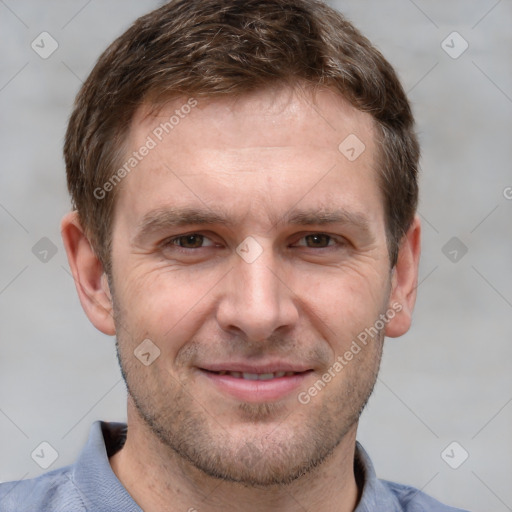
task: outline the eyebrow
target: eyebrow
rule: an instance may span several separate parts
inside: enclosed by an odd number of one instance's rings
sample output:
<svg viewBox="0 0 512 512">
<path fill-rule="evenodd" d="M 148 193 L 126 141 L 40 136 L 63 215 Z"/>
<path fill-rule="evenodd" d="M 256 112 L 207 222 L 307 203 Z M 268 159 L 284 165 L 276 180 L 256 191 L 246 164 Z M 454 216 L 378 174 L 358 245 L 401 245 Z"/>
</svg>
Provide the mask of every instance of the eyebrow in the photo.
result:
<svg viewBox="0 0 512 512">
<path fill-rule="evenodd" d="M 369 221 L 363 214 L 342 209 L 328 210 L 330 209 L 310 209 L 306 210 L 293 210 L 283 218 L 280 222 L 296 225 L 315 225 L 338 224 L 343 224 L 352 225 L 362 231 L 370 231 Z"/>
<path fill-rule="evenodd" d="M 351 230 L 357 237 L 361 243 L 373 243 L 375 240 L 375 235 L 367 216 L 360 212 L 348 210 L 344 208 L 331 209 L 326 207 L 321 207 L 317 209 L 293 210 L 286 214 L 280 222 L 291 225 L 311 226 L 315 225 L 322 226 L 327 226 L 331 225 L 342 226 Z"/>
<path fill-rule="evenodd" d="M 176 208 L 171 207 L 163 209 L 156 209 L 151 211 L 144 215 L 137 227 L 131 242 L 136 245 L 143 245 L 144 241 L 154 234 L 169 228 L 186 226 L 191 225 L 211 225 L 220 224 L 230 226 L 233 224 L 224 213 L 216 213 L 208 209 L 184 208 Z"/>
<path fill-rule="evenodd" d="M 171 228 L 193 225 L 223 225 L 231 228 L 237 223 L 236 218 L 223 211 L 215 212 L 209 209 L 185 208 L 171 208 L 155 209 L 144 215 L 136 230 L 133 240 L 134 244 L 139 244 L 155 233 Z M 371 232 L 370 224 L 365 215 L 358 212 L 353 212 L 342 208 L 332 209 L 323 207 L 316 209 L 293 209 L 278 219 L 274 216 L 270 218 L 273 228 L 277 225 L 323 225 L 340 224 L 349 226 L 359 231 L 364 235 L 369 236 Z"/>
</svg>

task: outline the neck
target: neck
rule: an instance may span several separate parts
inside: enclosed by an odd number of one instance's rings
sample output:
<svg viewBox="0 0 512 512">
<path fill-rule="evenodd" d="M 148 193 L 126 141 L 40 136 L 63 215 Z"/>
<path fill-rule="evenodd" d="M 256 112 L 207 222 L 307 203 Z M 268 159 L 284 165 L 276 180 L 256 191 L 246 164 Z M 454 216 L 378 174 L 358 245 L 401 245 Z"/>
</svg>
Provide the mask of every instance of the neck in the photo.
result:
<svg viewBox="0 0 512 512">
<path fill-rule="evenodd" d="M 117 477 L 140 507 L 146 512 L 165 510 L 171 511 L 206 512 L 261 512 L 265 511 L 294 512 L 299 508 L 329 512 L 354 512 L 359 496 L 354 473 L 354 455 L 357 424 L 350 430 L 333 452 L 322 464 L 286 486 L 251 487 L 243 484 L 219 480 L 205 474 L 162 443 L 129 404 L 128 411 L 128 431 L 126 441 L 122 449 L 110 458 L 110 464 Z"/>
</svg>

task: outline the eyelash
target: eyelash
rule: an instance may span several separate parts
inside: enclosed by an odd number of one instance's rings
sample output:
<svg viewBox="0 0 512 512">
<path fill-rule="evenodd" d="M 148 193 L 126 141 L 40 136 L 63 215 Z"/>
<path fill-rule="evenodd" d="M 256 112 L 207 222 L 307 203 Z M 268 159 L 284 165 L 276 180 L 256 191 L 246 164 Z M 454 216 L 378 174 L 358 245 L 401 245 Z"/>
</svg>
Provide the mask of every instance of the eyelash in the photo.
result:
<svg viewBox="0 0 512 512">
<path fill-rule="evenodd" d="M 176 242 L 183 238 L 195 236 L 194 237 L 200 236 L 212 242 L 208 237 L 200 233 L 192 233 L 180 235 L 163 241 L 160 245 L 164 248 L 171 247 L 175 250 L 185 253 L 189 253 L 192 251 L 209 247 L 213 247 L 213 245 L 194 248 L 187 248 L 179 246 Z M 306 245 L 299 246 L 308 249 L 323 249 L 323 250 L 335 248 L 337 246 L 344 246 L 348 243 L 342 237 L 338 237 L 321 232 L 313 232 L 302 236 L 299 240 L 302 240 L 308 237 L 315 236 L 324 236 L 329 238 L 328 245 L 331 241 L 335 244 L 322 247 L 309 247 Z"/>
</svg>

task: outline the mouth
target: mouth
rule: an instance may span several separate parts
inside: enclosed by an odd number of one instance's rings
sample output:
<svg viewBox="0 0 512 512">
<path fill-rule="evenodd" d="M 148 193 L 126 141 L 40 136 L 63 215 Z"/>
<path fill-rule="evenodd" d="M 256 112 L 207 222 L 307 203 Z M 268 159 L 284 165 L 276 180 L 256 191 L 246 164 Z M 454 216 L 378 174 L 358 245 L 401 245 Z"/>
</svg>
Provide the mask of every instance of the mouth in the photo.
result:
<svg viewBox="0 0 512 512">
<path fill-rule="evenodd" d="M 223 370 L 216 372 L 208 370 L 203 370 L 205 371 L 219 375 L 227 375 L 234 378 L 249 380 L 257 380 L 264 381 L 273 379 L 278 378 L 286 377 L 290 377 L 297 374 L 303 372 L 283 371 L 272 372 L 262 373 L 255 373 L 235 371 L 231 371 Z"/>
<path fill-rule="evenodd" d="M 212 383 L 215 390 L 225 396 L 241 401 L 255 403 L 279 401 L 286 398 L 301 387 L 305 387 L 305 381 L 314 370 L 310 368 L 306 369 L 299 368 L 293 369 L 289 367 L 273 368 L 268 367 L 262 368 L 245 368 L 240 366 L 233 369 L 229 368 L 198 368 L 200 375 L 206 378 L 210 389 Z"/>
</svg>

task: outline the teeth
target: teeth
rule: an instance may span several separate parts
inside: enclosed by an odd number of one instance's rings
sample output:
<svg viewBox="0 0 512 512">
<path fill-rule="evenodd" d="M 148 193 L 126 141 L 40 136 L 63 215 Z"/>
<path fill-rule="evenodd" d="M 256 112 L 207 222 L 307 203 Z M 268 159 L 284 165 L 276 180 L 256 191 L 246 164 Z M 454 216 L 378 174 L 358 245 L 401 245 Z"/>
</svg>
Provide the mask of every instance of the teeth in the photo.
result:
<svg viewBox="0 0 512 512">
<path fill-rule="evenodd" d="M 237 378 L 242 378 L 248 380 L 270 380 L 274 378 L 278 378 L 291 376 L 295 374 L 295 372 L 287 372 L 281 371 L 273 373 L 266 373 L 258 374 L 245 372 L 229 371 L 219 371 L 218 374 L 221 375 L 228 375 Z"/>
</svg>

